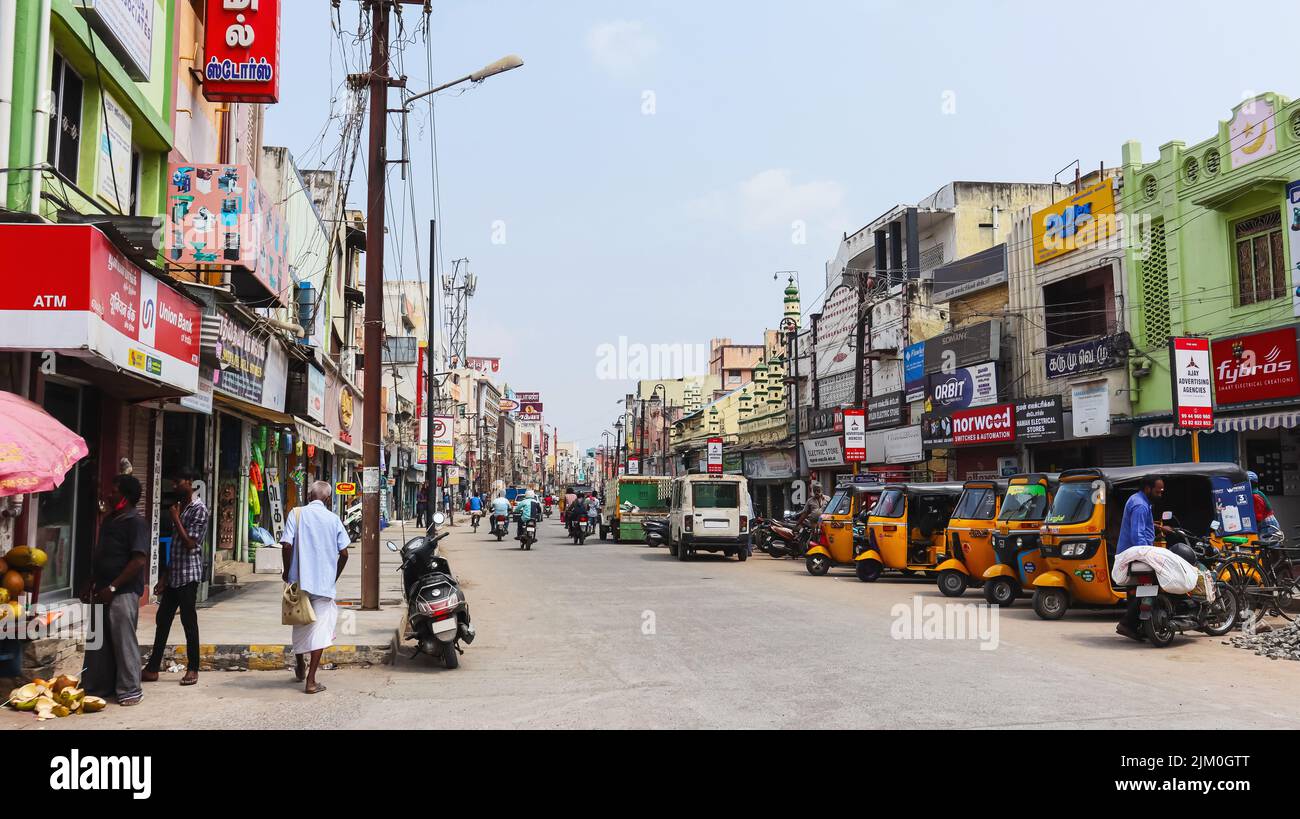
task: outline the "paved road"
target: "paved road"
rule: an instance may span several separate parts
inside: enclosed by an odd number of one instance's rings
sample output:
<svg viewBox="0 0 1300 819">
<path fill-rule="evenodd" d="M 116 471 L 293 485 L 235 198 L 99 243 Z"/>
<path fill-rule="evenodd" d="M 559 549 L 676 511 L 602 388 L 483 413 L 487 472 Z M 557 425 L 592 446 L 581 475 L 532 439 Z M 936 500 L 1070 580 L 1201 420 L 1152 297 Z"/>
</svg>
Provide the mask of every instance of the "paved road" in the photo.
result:
<svg viewBox="0 0 1300 819">
<path fill-rule="evenodd" d="M 183 689 L 169 681 L 148 685 L 142 706 L 41 724 L 52 728 L 123 727 L 249 728 L 260 727 L 734 727 L 1300 727 L 1289 696 L 1300 682 L 1300 664 L 1259 658 L 1204 636 L 1183 637 L 1166 651 L 1132 643 L 1113 635 L 1113 613 L 1072 613 L 1062 622 L 1041 622 L 1026 605 L 1001 613 L 995 650 L 983 650 L 975 640 L 894 639 L 894 604 L 944 603 L 932 584 L 898 580 L 863 585 L 848 572 L 813 579 L 799 563 L 758 556 L 745 563 L 706 556 L 684 564 L 644 545 L 570 544 L 554 519 L 543 524 L 542 541 L 527 553 L 461 526 L 443 543 L 469 594 L 479 638 L 450 673 L 423 656 L 389 667 L 321 673 L 330 690 L 306 697 L 287 672 L 205 673 L 198 687 Z M 37 727 L 30 715 L 0 717 L 0 727 Z"/>
</svg>

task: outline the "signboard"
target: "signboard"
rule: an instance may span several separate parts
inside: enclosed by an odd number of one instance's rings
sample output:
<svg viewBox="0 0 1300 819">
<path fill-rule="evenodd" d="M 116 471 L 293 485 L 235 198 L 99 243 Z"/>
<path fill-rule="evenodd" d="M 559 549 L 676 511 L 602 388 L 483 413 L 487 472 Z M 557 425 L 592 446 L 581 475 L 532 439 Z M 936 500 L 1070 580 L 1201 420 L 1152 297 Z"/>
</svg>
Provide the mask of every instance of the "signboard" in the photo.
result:
<svg viewBox="0 0 1300 819">
<path fill-rule="evenodd" d="M 1103 380 L 1073 385 L 1071 392 L 1073 419 L 1073 435 L 1077 438 L 1104 436 L 1109 435 L 1111 430 L 1109 382 Z"/>
<path fill-rule="evenodd" d="M 274 205 L 248 165 L 202 165 L 170 163 L 167 191 L 167 220 L 164 242 L 166 260 L 183 266 L 206 265 L 236 265 L 249 271 L 275 304 L 259 306 L 289 306 L 285 299 L 290 287 L 287 254 L 287 228 L 280 208 Z"/>
<path fill-rule="evenodd" d="M 807 439 L 802 442 L 805 460 L 808 466 L 814 468 L 839 466 L 845 463 L 843 452 L 843 439 L 839 436 Z"/>
<path fill-rule="evenodd" d="M 520 408 L 520 403 L 514 399 L 504 398 L 499 401 L 498 412 L 507 413 L 514 412 Z"/>
<path fill-rule="evenodd" d="M 865 458 L 866 442 L 865 438 L 866 428 L 866 418 L 865 411 L 860 408 L 844 409 L 843 415 L 844 433 L 844 455 L 846 463 L 861 463 Z"/>
<path fill-rule="evenodd" d="M 1300 395 L 1300 364 L 1297 360 L 1297 333 L 1293 326 L 1263 332 L 1216 339 L 1212 343 L 1214 393 L 1220 406 L 1233 405 L 1295 397 Z"/>
<path fill-rule="evenodd" d="M 1008 282 L 1007 245 L 1003 243 L 939 267 L 934 270 L 932 303 L 938 304 L 961 298 Z"/>
<path fill-rule="evenodd" d="M 1175 421 L 1178 426 L 1190 429 L 1211 428 L 1213 424 L 1212 370 L 1209 339 L 1199 338 L 1172 338 L 1170 342 L 1171 358 L 1171 380 Z M 1292 332 L 1291 341 L 1291 357 L 1294 362 L 1295 350 L 1295 340 Z M 1229 357 L 1225 364 L 1232 364 L 1232 355 L 1230 346 L 1226 351 Z M 1225 370 L 1225 382 L 1229 375 Z"/>
<path fill-rule="evenodd" d="M 101 36 L 111 52 L 118 57 L 128 76 L 136 82 L 149 82 L 151 78 L 153 28 L 155 16 L 155 0 L 80 0 L 79 6 L 94 28 Z"/>
<path fill-rule="evenodd" d="M 500 359 L 493 357 L 481 357 L 467 356 L 465 366 L 471 369 L 475 370 L 484 375 L 490 375 L 499 372 L 500 366 Z M 522 403 L 524 394 L 520 394 L 519 399 Z M 530 395 L 536 396 L 536 392 Z"/>
<path fill-rule="evenodd" d="M 947 412 L 995 404 L 998 396 L 996 365 L 990 362 L 971 367 L 958 368 L 951 373 L 932 373 L 927 376 L 928 387 L 927 392 L 930 407 L 933 412 Z"/>
<path fill-rule="evenodd" d="M 1222 535 L 1244 535 L 1258 532 L 1258 522 L 1255 518 L 1253 494 L 1249 482 L 1234 483 L 1227 476 L 1216 476 L 1211 478 L 1217 516 L 1222 526 Z"/>
<path fill-rule="evenodd" d="M 519 424 L 533 424 L 540 423 L 543 419 L 542 413 L 535 413 L 521 412 L 516 415 L 516 419 Z"/>
<path fill-rule="evenodd" d="M 206 7 L 204 53 L 207 62 L 203 69 L 203 95 L 210 101 L 261 103 L 270 104 L 278 102 L 280 50 L 280 0 L 207 0 Z"/>
<path fill-rule="evenodd" d="M 323 425 L 326 423 L 325 401 L 326 387 L 326 377 L 323 371 L 309 363 L 306 368 L 307 374 L 307 407 L 308 417 Z"/>
<path fill-rule="evenodd" d="M 542 402 L 538 401 L 521 401 L 519 407 L 520 417 L 536 415 L 540 417 L 543 413 L 544 406 Z"/>
<path fill-rule="evenodd" d="M 114 206 L 120 213 L 127 214 L 131 213 L 132 167 L 132 122 L 129 114 L 118 104 L 111 94 L 105 93 L 103 97 L 103 114 L 98 143 L 98 160 L 96 168 L 96 194 Z"/>
<path fill-rule="evenodd" d="M 852 371 L 856 357 L 849 344 L 856 331 L 858 303 L 858 293 L 855 289 L 841 285 L 827 297 L 816 327 L 816 342 L 814 346 L 816 361 L 816 378 L 821 379 L 829 376 Z"/>
<path fill-rule="evenodd" d="M 882 433 L 885 443 L 885 462 L 889 464 L 898 464 L 913 463 L 925 460 L 922 434 L 920 425 L 913 425 Z"/>
<path fill-rule="evenodd" d="M 1121 367 L 1127 359 L 1132 340 L 1126 332 L 1080 342 L 1073 342 L 1047 348 L 1045 352 L 1045 373 L 1048 380 L 1069 377 Z"/>
<path fill-rule="evenodd" d="M 218 348 L 219 368 L 216 374 L 215 385 L 220 392 L 260 405 L 262 401 L 266 375 L 266 367 L 270 341 L 267 335 L 254 333 L 224 312 L 218 311 L 220 326 Z"/>
<path fill-rule="evenodd" d="M 900 391 L 867 400 L 867 429 L 880 429 L 898 426 L 904 422 L 904 393 Z"/>
<path fill-rule="evenodd" d="M 1288 232 L 1290 247 L 1290 257 L 1292 262 L 1290 282 L 1293 295 L 1293 314 L 1300 318 L 1300 181 L 1293 181 L 1286 187 L 1286 196 L 1284 208 L 1284 222 L 1292 227 Z"/>
<path fill-rule="evenodd" d="M 1115 232 L 1117 221 L 1113 182 L 1109 179 L 1036 212 L 1032 216 L 1034 263 L 1039 265 L 1075 250 L 1103 242 Z"/>
<path fill-rule="evenodd" d="M 420 439 L 417 455 L 417 463 L 427 466 L 430 426 L 432 426 L 432 434 L 433 456 L 435 465 L 451 465 L 456 463 L 454 447 L 454 420 L 452 416 L 438 415 L 419 423 Z"/>
<path fill-rule="evenodd" d="M 854 372 L 848 371 L 816 381 L 817 399 L 817 405 L 821 408 L 837 408 L 853 402 L 855 386 Z"/>
<path fill-rule="evenodd" d="M 1061 397 L 1058 395 L 1035 398 L 1027 398 L 1015 404 L 1015 439 L 1022 443 L 1029 443 L 1059 440 L 1063 438 L 1063 413 Z"/>
<path fill-rule="evenodd" d="M 277 543 L 278 543 L 283 532 L 284 522 L 284 512 L 278 473 L 278 469 L 274 467 L 268 467 L 265 472 L 265 482 L 268 504 L 270 508 L 271 516 L 272 533 Z"/>
<path fill-rule="evenodd" d="M 922 417 L 921 426 L 924 446 L 928 448 L 944 447 L 952 444 L 952 428 L 951 415 L 939 413 L 925 413 Z"/>
<path fill-rule="evenodd" d="M 1003 404 L 986 408 L 962 410 L 952 415 L 952 438 L 954 446 L 975 446 L 1015 441 L 1014 404 Z"/>
<path fill-rule="evenodd" d="M 634 456 L 627 459 L 627 474 L 631 476 L 638 476 L 641 474 L 640 467 L 640 461 L 639 457 Z"/>
<path fill-rule="evenodd" d="M 997 361 L 1000 357 L 1000 321 L 992 320 L 983 323 L 951 331 L 925 341 L 924 368 L 926 373 L 938 372 L 953 373 L 956 369 L 990 361 Z"/>
<path fill-rule="evenodd" d="M 809 422 L 809 431 L 814 434 L 826 432 L 841 432 L 843 428 L 843 420 L 842 411 L 837 409 L 812 409 L 808 412 Z"/>
<path fill-rule="evenodd" d="M 16 350 L 58 350 L 73 355 L 94 354 L 133 374 L 192 392 L 198 392 L 200 307 L 130 261 L 95 226 L 80 224 L 0 224 L 0 255 L 12 271 L 30 271 L 28 275 L 9 275 L 0 291 L 0 347 Z"/>
<path fill-rule="evenodd" d="M 925 342 L 919 342 L 904 348 L 904 373 L 906 400 L 910 402 L 924 399 L 926 390 L 925 367 Z"/>
<path fill-rule="evenodd" d="M 752 480 L 787 480 L 796 476 L 797 468 L 794 450 L 775 450 L 758 453 L 745 453 L 743 459 L 743 475 Z"/>
<path fill-rule="evenodd" d="M 536 403 L 541 401 L 539 392 L 519 392 L 514 395 L 515 400 L 521 404 L 526 403 Z"/>
<path fill-rule="evenodd" d="M 719 437 L 708 438 L 707 445 L 707 470 L 708 474 L 723 474 L 723 439 Z"/>
<path fill-rule="evenodd" d="M 351 496 L 357 494 L 357 484 L 350 482 L 340 482 L 335 485 L 336 494 L 343 496 Z"/>
</svg>

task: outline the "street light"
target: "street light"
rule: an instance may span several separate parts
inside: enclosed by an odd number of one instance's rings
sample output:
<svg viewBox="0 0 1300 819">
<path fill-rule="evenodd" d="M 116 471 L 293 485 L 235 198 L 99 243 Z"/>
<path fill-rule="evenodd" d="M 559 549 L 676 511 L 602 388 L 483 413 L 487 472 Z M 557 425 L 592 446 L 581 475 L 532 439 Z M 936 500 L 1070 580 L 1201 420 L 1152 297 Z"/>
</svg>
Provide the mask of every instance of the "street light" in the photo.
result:
<svg viewBox="0 0 1300 819">
<path fill-rule="evenodd" d="M 492 76 L 524 66 L 523 60 L 517 55 L 511 54 L 487 65 L 480 69 L 465 76 L 434 88 L 405 98 L 403 105 L 404 109 L 408 112 L 411 103 L 417 100 L 428 97 L 434 94 L 465 82 L 479 83 Z"/>
<path fill-rule="evenodd" d="M 664 418 L 662 405 L 667 401 L 667 390 L 665 384 L 659 383 L 653 389 L 650 401 L 652 406 L 660 408 L 661 426 L 664 422 Z M 662 463 L 663 465 L 663 454 L 661 450 L 660 457 L 660 466 L 659 473 L 663 474 Z M 643 439 L 645 434 L 644 421 L 644 405 L 643 407 L 642 434 Z M 660 399 L 659 394 L 662 389 L 663 393 L 663 399 Z M 640 448 L 644 449 L 643 442 Z"/>
</svg>

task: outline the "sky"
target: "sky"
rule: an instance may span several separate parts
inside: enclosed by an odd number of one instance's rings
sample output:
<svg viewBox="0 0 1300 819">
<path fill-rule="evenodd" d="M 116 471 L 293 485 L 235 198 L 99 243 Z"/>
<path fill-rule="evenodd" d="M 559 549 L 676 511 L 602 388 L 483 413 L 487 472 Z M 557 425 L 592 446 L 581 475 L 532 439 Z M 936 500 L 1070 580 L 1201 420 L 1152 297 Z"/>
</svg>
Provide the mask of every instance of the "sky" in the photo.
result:
<svg viewBox="0 0 1300 819">
<path fill-rule="evenodd" d="M 781 319 L 783 271 L 798 270 L 806 315 L 824 295 L 824 270 L 842 238 L 898 203 L 914 203 L 952 180 L 1044 182 L 1078 158 L 1085 169 L 1118 165 L 1123 142 L 1138 139 L 1149 162 L 1167 141 L 1200 142 L 1241 98 L 1263 91 L 1300 96 L 1300 75 L 1289 34 L 1300 30 L 1300 5 L 1291 0 L 1263 0 L 1241 7 L 1220 2 L 1097 0 L 1078 8 L 1027 2 L 916 0 L 767 2 L 444 0 L 433 3 L 428 63 L 421 16 L 408 8 L 400 61 L 413 92 L 455 79 L 509 53 L 521 55 L 524 67 L 414 104 L 408 123 L 407 181 L 392 166 L 386 277 L 411 280 L 426 277 L 428 220 L 439 213 L 441 266 L 466 257 L 479 285 L 469 307 L 469 355 L 501 357 L 501 379 L 517 391 L 538 391 L 560 438 L 595 447 L 620 413 L 617 403 L 634 383 L 598 375 L 603 345 L 704 344 L 716 336 L 754 344 Z M 329 164 L 339 146 L 346 74 L 368 68 L 369 46 L 357 43 L 358 1 L 343 0 L 336 19 L 327 0 L 294 0 L 284 6 L 280 104 L 269 107 L 265 143 L 289 146 L 302 168 Z M 364 138 L 349 199 L 364 203 Z M 401 156 L 401 121 L 390 118 L 389 157 Z M 433 173 L 431 110 L 436 122 L 438 196 Z"/>
</svg>

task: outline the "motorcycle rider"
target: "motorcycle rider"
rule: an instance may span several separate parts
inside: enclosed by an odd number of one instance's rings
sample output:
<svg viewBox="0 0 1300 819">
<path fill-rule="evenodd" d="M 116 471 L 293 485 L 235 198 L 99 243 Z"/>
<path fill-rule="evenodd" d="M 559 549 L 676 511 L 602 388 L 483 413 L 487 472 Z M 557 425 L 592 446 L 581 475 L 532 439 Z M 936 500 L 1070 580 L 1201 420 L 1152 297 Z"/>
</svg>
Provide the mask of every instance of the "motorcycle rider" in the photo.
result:
<svg viewBox="0 0 1300 819">
<path fill-rule="evenodd" d="M 580 520 L 586 509 L 586 500 L 584 495 L 580 493 L 575 493 L 574 499 L 566 504 L 565 519 L 568 529 L 572 532 L 576 526 L 580 525 Z"/>
<path fill-rule="evenodd" d="M 491 505 L 491 510 L 493 525 L 495 527 L 496 517 L 501 516 L 507 520 L 504 525 L 508 530 L 508 522 L 511 512 L 510 502 L 503 495 L 499 494 L 493 498 Z"/>
<path fill-rule="evenodd" d="M 588 534 L 593 533 L 600 515 L 600 505 L 596 495 L 594 493 L 587 498 L 586 512 L 588 519 Z"/>
<path fill-rule="evenodd" d="M 541 510 L 534 492 L 530 488 L 518 503 L 516 508 L 520 515 L 515 540 L 521 540 L 528 522 L 540 520 Z"/>
<path fill-rule="evenodd" d="M 473 526 L 476 528 L 481 517 L 482 513 L 482 499 L 478 496 L 474 494 L 467 502 L 469 512 L 471 516 Z"/>
</svg>

